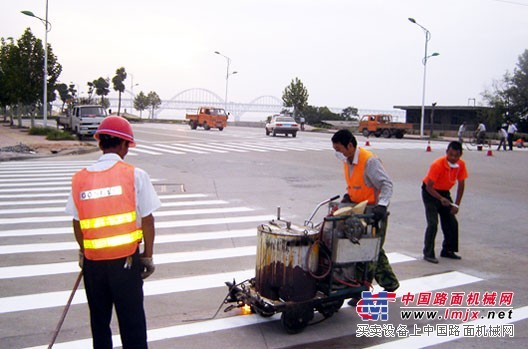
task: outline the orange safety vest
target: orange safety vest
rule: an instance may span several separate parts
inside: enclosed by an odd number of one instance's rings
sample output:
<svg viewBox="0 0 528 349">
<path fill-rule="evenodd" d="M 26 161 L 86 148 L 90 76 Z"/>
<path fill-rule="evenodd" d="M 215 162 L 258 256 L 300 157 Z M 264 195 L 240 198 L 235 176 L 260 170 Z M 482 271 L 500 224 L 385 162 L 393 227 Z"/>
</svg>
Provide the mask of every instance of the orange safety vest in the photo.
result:
<svg viewBox="0 0 528 349">
<path fill-rule="evenodd" d="M 375 189 L 367 186 L 364 179 L 364 173 L 367 160 L 375 155 L 371 152 L 362 148 L 357 148 L 358 153 L 358 163 L 354 165 L 352 173 L 350 173 L 348 161 L 344 162 L 344 171 L 347 184 L 347 191 L 352 202 L 358 203 L 368 199 L 368 204 L 375 204 L 376 200 Z"/>
<path fill-rule="evenodd" d="M 76 173 L 72 179 L 72 195 L 78 212 L 83 238 L 84 253 L 86 258 L 90 260 L 110 260 L 130 256 L 136 251 L 143 236 L 141 228 L 137 228 L 136 217 L 134 166 L 118 161 L 115 165 L 105 171 L 89 171 L 84 169 Z"/>
</svg>

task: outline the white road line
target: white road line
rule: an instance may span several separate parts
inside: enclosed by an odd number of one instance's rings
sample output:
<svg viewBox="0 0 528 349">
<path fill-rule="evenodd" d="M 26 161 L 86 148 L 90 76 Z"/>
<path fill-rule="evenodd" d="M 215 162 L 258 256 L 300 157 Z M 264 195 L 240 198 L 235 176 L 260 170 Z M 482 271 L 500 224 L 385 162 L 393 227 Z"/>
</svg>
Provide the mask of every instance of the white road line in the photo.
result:
<svg viewBox="0 0 528 349">
<path fill-rule="evenodd" d="M 179 149 L 176 147 L 175 147 L 168 145 L 157 143 L 156 142 L 155 146 L 161 148 L 163 148 L 159 150 L 166 151 L 174 152 L 176 154 L 185 154 L 186 152 L 185 150 Z"/>
<path fill-rule="evenodd" d="M 29 193 L 37 191 L 40 192 L 50 192 L 52 195 L 54 192 L 61 191 L 69 192 L 72 188 L 68 186 L 66 187 L 59 187 L 39 188 L 28 188 L 8 189 L 0 189 L 0 193 Z"/>
<path fill-rule="evenodd" d="M 0 206 L 8 206 L 13 207 L 20 206 L 33 205 L 37 206 L 42 205 L 59 204 L 63 204 L 65 205 L 67 201 L 66 199 L 60 199 L 55 200 L 44 200 L 22 201 L 0 201 Z"/>
<path fill-rule="evenodd" d="M 10 194 L 0 195 L 0 199 L 7 199 L 26 198 L 39 198 L 43 197 L 47 198 L 54 197 L 67 197 L 69 194 L 69 192 L 59 193 L 54 192 L 56 193 L 36 194 L 38 193 L 22 194 Z"/>
<path fill-rule="evenodd" d="M 26 191 L 31 191 L 33 188 L 38 187 L 42 187 L 54 185 L 60 185 L 67 184 L 67 181 L 62 180 L 60 181 L 55 181 L 43 182 L 41 183 L 37 181 L 38 182 L 31 182 L 31 184 L 28 188 L 28 183 L 24 182 L 17 182 L 7 183 L 3 181 L 0 184 L 0 188 L 11 188 L 24 187 Z"/>
<path fill-rule="evenodd" d="M 208 152 L 201 150 L 200 151 L 201 148 L 200 147 L 192 146 L 182 143 L 173 143 L 171 146 L 186 152 L 194 153 L 199 154 L 205 154 Z"/>
<path fill-rule="evenodd" d="M 160 210 L 155 212 L 153 216 L 157 217 L 191 215 L 214 214 L 245 212 L 253 211 L 253 209 L 245 207 L 230 207 L 226 208 L 204 209 L 171 210 L 167 211 Z M 73 220 L 71 216 L 66 215 L 64 216 L 45 216 L 31 217 L 9 218 L 0 218 L 0 224 L 14 224 L 27 223 L 25 224 L 35 223 L 66 222 Z M 160 222 L 162 225 L 164 222 Z"/>
<path fill-rule="evenodd" d="M 160 254 L 156 254 L 154 258 L 156 265 L 194 261 L 230 258 L 255 255 L 257 247 L 254 244 L 249 246 L 220 249 L 192 251 Z M 78 261 L 73 262 L 66 262 L 16 266 L 4 267 L 0 267 L 0 279 L 10 279 L 28 277 L 74 273 L 79 271 Z M 413 261 L 416 259 L 411 257 L 397 253 L 388 253 L 387 256 L 391 264 Z M 156 238 L 156 244 L 165 243 L 168 241 L 160 242 Z M 252 231 L 251 236 L 256 236 L 256 231 Z M 74 243 L 74 249 L 78 249 L 78 245 Z M 76 252 L 73 257 L 78 257 Z M 69 246 L 73 243 L 67 243 Z"/>
<path fill-rule="evenodd" d="M 252 256 L 256 254 L 256 246 L 249 246 L 221 249 L 183 252 L 159 254 L 155 255 L 154 260 L 156 265 L 175 263 L 179 263 L 195 261 L 231 258 L 247 256 Z M 56 263 L 3 267 L 0 268 L 0 279 L 9 279 L 40 276 L 50 275 L 54 275 L 80 272 L 78 262 L 63 262 L 61 263 Z"/>
<path fill-rule="evenodd" d="M 262 147 L 254 147 L 249 144 L 245 143 L 237 143 L 235 144 L 229 144 L 229 147 L 234 148 L 241 149 L 247 151 L 266 152 L 268 151 L 266 149 L 262 149 Z"/>
<path fill-rule="evenodd" d="M 229 224 L 246 223 L 263 222 L 271 220 L 276 217 L 269 215 L 259 215 L 257 216 L 244 216 L 220 218 L 199 219 L 157 222 L 155 224 L 156 230 L 161 229 L 168 229 L 184 227 L 191 227 L 205 225 L 212 225 Z M 71 227 L 48 227 L 50 228 L 26 229 L 19 229 L 0 231 L 0 237 L 10 237 L 52 235 L 74 234 Z M 12 250 L 0 245 L 0 254 L 15 253 L 21 253 L 22 251 Z M 36 248 L 42 244 L 24 244 L 25 249 Z M 50 249 L 54 251 L 53 246 L 60 243 L 50 244 Z M 34 251 L 46 251 L 46 249 L 40 248 Z M 61 248 L 65 248 L 67 247 L 61 244 Z"/>
<path fill-rule="evenodd" d="M 149 149 L 157 152 L 158 151 L 162 151 L 166 153 L 167 153 L 175 154 L 180 155 L 185 153 L 179 151 L 167 149 L 159 149 L 163 147 L 164 148 L 162 145 L 158 145 L 152 146 L 142 145 L 141 148 Z"/>
<path fill-rule="evenodd" d="M 220 153 L 229 153 L 226 151 L 224 151 L 216 148 L 219 148 L 216 146 L 210 146 L 206 143 L 189 143 L 188 145 L 196 146 L 197 147 L 202 150 L 209 152 Z"/>
<path fill-rule="evenodd" d="M 228 224 L 264 222 L 274 218 L 274 216 L 266 215 L 260 215 L 258 216 L 249 216 L 226 218 L 197 219 L 193 220 L 166 222 L 162 225 L 157 221 L 155 225 L 157 230 L 172 229 L 172 228 L 187 227 L 205 225 Z M 29 229 L 25 228 L 21 229 L 6 230 L 0 231 L 0 237 L 40 236 L 45 235 L 58 235 L 73 234 L 72 227 L 50 227 L 48 228 L 41 228 Z M 15 253 L 4 249 L 0 245 L 0 254 Z M 38 244 L 24 244 L 28 250 L 32 246 L 41 246 Z M 156 242 L 163 238 L 160 233 L 156 238 Z M 225 233 L 225 230 L 219 233 Z M 43 251 L 42 249 L 38 249 L 38 251 Z M 212 234 L 210 238 L 214 238 Z"/>
<path fill-rule="evenodd" d="M 28 208 L 6 209 L 0 209 L 0 214 L 25 214 L 42 213 L 46 213 L 59 212 L 64 213 L 65 209 L 65 205 L 61 206 L 50 207 Z M 162 202 L 162 208 L 171 207 L 196 206 L 213 205 L 217 205 L 226 204 L 229 202 L 222 200 L 197 200 L 195 201 L 167 202 Z M 36 205 L 45 203 L 49 204 L 53 202 L 51 199 L 47 201 L 36 201 L 32 203 Z M 66 200 L 58 200 L 54 203 L 66 203 Z M 11 205 L 12 206 L 20 205 L 20 203 L 16 202 L 12 202 Z M 22 203 L 22 205 L 28 205 L 32 202 L 25 202 L 27 203 Z M 9 203 L 4 203 L 0 202 L 0 206 Z M 157 215 L 157 213 L 163 211 L 158 211 L 154 214 Z"/>
<path fill-rule="evenodd" d="M 366 348 L 367 349 L 389 349 L 412 348 L 423 348 L 439 344 L 450 342 L 464 337 L 464 326 L 471 326 L 475 327 L 484 325 L 487 330 L 491 326 L 495 326 L 509 324 L 528 319 L 528 306 L 512 309 L 512 319 L 505 318 L 503 319 L 487 319 L 487 318 L 470 321 L 464 323 L 456 324 L 458 328 L 459 334 L 458 336 L 450 336 L 421 335 L 390 341 L 390 342 Z M 496 337 L 495 339 L 498 341 L 504 342 L 504 338 Z M 494 337 L 488 337 L 490 341 Z"/>
<path fill-rule="evenodd" d="M 36 172 L 33 176 L 29 176 L 23 177 L 17 175 L 16 178 L 9 178 L 4 176 L 0 176 L 1 182 L 4 183 L 28 182 L 49 181 L 55 181 L 60 180 L 65 181 L 69 181 L 71 180 L 71 176 L 62 177 L 58 177 L 54 174 L 53 177 L 49 176 L 44 176 L 41 174 Z"/>
<path fill-rule="evenodd" d="M 255 270 L 253 268 L 247 270 L 233 271 L 222 273 L 160 280 L 146 281 L 143 288 L 145 296 L 151 296 L 174 293 L 213 288 L 218 287 L 225 287 L 225 281 L 230 280 L 234 277 L 238 280 L 245 280 L 254 276 Z M 0 298 L 0 314 L 5 313 L 48 308 L 52 307 L 63 306 L 72 291 L 58 291 L 52 292 Z M 79 290 L 72 301 L 72 305 L 86 303 L 86 298 L 84 290 Z"/>
<path fill-rule="evenodd" d="M 239 282 L 254 276 L 254 269 L 231 272 L 232 276 L 225 278 L 225 275 L 230 273 L 225 273 L 188 277 L 151 281 L 145 282 L 145 295 L 147 296 L 177 292 L 181 292 L 199 289 L 204 289 L 223 286 L 226 280 L 231 280 L 234 276 Z M 155 255 L 155 261 L 160 264 L 169 263 L 175 263 L 198 260 L 225 258 L 230 258 L 240 256 L 248 256 L 256 254 L 256 246 L 246 246 L 248 247 L 202 251 L 196 251 Z M 2 271 L 1 276 L 8 276 L 18 271 L 29 275 L 31 267 L 35 269 L 35 276 L 42 275 L 66 273 L 70 272 L 74 273 L 79 271 L 78 262 L 65 262 L 67 263 L 47 264 L 30 266 L 1 268 Z M 54 295 L 69 292 L 67 291 L 52 292 L 39 294 L 7 297 L 0 298 L 0 313 L 15 311 L 30 310 L 25 308 L 29 306 L 33 309 L 52 307 L 54 296 L 50 297 L 51 303 L 46 302 L 41 306 L 37 305 L 11 304 L 5 300 L 17 300 L 24 298 L 31 302 L 36 298 L 40 298 L 44 295 Z M 398 263 L 395 261 L 407 261 L 415 259 L 405 256 L 401 258 L 396 254 L 388 254 L 391 263 Z M 186 279 L 193 279 L 195 284 L 191 285 L 184 285 Z M 250 271 L 252 275 L 241 277 L 234 274 L 241 274 L 246 275 Z M 60 267 L 68 268 L 68 271 L 61 271 Z M 210 277 L 211 282 L 207 282 L 207 277 Z M 46 269 L 50 271 L 46 274 Z M 86 302 L 85 298 L 82 303 Z"/>
<path fill-rule="evenodd" d="M 129 150 L 129 152 L 134 153 L 132 152 L 137 152 L 144 153 L 152 155 L 161 155 L 161 153 L 148 150 L 144 149 L 142 149 L 146 147 L 143 145 L 139 145 L 139 144 L 135 147 Z"/>
<path fill-rule="evenodd" d="M 235 316 L 228 318 L 196 322 L 191 324 L 178 325 L 150 330 L 148 332 L 149 343 L 161 340 L 170 339 L 228 329 L 246 326 L 264 322 L 275 321 L 279 319 L 281 315 L 275 315 L 267 319 L 263 318 L 258 315 L 246 315 L 244 316 Z M 45 303 L 48 307 L 55 306 L 59 306 L 61 298 L 63 296 L 62 303 L 68 296 L 70 291 L 62 291 L 60 292 L 23 296 L 19 296 L 27 298 L 12 299 L 10 303 L 20 303 L 20 306 L 29 309 L 20 309 L 25 310 L 40 309 Z M 234 276 L 228 277 L 229 273 L 208 275 L 211 279 L 210 285 L 204 284 L 205 288 L 210 288 L 211 285 L 225 286 L 224 282 L 235 277 L 238 282 L 254 276 L 254 269 L 242 271 L 233 272 Z M 461 283 L 441 288 L 458 286 L 481 281 L 481 279 L 473 277 L 469 275 L 456 272 L 437 275 L 427 277 L 428 281 L 436 281 L 431 285 L 437 285 L 436 278 L 445 281 L 447 274 L 457 273 L 462 275 L 454 275 L 456 279 L 461 281 Z M 170 293 L 168 288 L 173 287 L 175 292 L 180 292 L 182 291 L 172 279 L 173 285 L 161 283 L 154 285 L 155 281 L 150 283 L 147 281 L 144 287 L 146 295 L 159 294 L 165 290 L 166 293 Z M 55 344 L 57 349 L 64 348 L 81 348 L 82 346 L 91 345 L 91 338 L 81 340 Z M 402 281 L 399 283 L 404 286 L 409 283 L 416 284 L 425 284 L 421 277 Z M 86 300 L 83 292 L 78 292 L 73 300 L 74 304 L 78 304 L 86 302 Z M 193 280 L 198 284 L 190 284 L 194 291 L 203 281 L 200 276 Z M 115 345 L 120 345 L 119 334 L 112 337 Z M 0 299 L 0 312 L 5 308 L 2 305 L 2 299 Z M 4 312 L 19 311 L 6 308 Z M 183 278 L 177 280 L 185 280 L 190 283 L 190 278 Z M 435 286 L 427 288 L 427 291 L 433 291 Z M 227 279 L 221 279 L 227 276 Z"/>
<path fill-rule="evenodd" d="M 240 149 L 239 147 L 231 145 L 232 144 L 226 143 L 211 143 L 213 142 L 209 143 L 208 144 L 224 149 L 225 149 L 231 152 L 243 152 L 245 153 L 249 151 L 245 149 Z"/>
</svg>

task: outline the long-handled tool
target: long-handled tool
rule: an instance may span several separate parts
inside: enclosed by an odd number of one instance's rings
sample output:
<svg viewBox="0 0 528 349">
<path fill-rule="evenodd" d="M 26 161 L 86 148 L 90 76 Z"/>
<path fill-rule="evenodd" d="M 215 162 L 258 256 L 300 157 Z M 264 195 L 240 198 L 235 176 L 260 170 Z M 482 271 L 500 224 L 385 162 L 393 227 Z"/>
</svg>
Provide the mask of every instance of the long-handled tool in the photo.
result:
<svg viewBox="0 0 528 349">
<path fill-rule="evenodd" d="M 83 275 L 82 269 L 77 278 L 69 298 L 64 308 L 63 312 L 55 330 L 53 334 L 53 336 L 50 343 L 47 349 L 51 349 L 57 338 L 61 328 L 63 324 L 68 311 L 74 297 L 76 291 L 79 285 Z"/>
</svg>

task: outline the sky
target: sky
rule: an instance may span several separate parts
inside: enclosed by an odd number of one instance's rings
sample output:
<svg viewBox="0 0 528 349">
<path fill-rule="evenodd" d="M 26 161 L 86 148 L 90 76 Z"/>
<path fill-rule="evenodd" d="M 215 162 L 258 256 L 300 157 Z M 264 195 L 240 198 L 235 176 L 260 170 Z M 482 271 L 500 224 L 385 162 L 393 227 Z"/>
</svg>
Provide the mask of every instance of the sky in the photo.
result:
<svg viewBox="0 0 528 349">
<path fill-rule="evenodd" d="M 87 92 L 87 82 L 102 77 L 113 78 L 118 67 L 125 67 L 128 77 L 124 84 L 136 93 L 154 91 L 164 100 L 169 100 L 181 91 L 192 88 L 205 88 L 224 98 L 227 59 L 214 53 L 218 51 L 231 59 L 231 70 L 238 73 L 229 77 L 229 101 L 247 103 L 262 95 L 271 95 L 281 98 L 283 90 L 297 76 L 309 92 L 308 104 L 315 106 L 389 110 L 395 105 L 422 105 L 423 66 L 425 31 L 409 21 L 410 16 L 431 32 L 431 39 L 428 43 L 428 55 L 438 51 L 439 56 L 428 58 L 425 105 L 436 102 L 440 105 L 460 106 L 484 103 L 481 94 L 508 71 L 512 72 L 521 54 L 528 48 L 528 0 L 222 0 L 92 0 L 88 1 L 48 0 L 48 20 L 53 25 L 47 39 L 63 68 L 59 81 L 77 84 L 79 92 Z M 36 37 L 44 39 L 44 25 L 36 19 L 20 14 L 21 10 L 29 10 L 39 17 L 45 17 L 46 0 L 0 0 L 0 37 L 18 39 L 29 26 Z"/>
</svg>

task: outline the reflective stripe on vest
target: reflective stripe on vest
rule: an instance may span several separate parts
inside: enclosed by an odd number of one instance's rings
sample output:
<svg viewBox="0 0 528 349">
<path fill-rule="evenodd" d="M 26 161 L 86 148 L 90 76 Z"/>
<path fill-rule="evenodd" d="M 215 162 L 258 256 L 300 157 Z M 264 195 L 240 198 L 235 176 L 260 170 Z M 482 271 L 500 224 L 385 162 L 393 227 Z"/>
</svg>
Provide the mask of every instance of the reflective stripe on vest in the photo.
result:
<svg viewBox="0 0 528 349">
<path fill-rule="evenodd" d="M 135 189 L 135 167 L 118 160 L 112 167 L 102 171 L 89 171 L 85 169 L 76 173 L 72 180 L 72 194 L 79 216 L 79 221 L 83 237 L 83 243 L 86 258 L 92 260 L 110 260 L 130 256 L 136 251 L 143 235 L 137 221 Z"/>
<path fill-rule="evenodd" d="M 352 173 L 348 170 L 350 169 L 348 162 L 344 163 L 345 178 L 348 186 L 347 191 L 352 202 L 358 203 L 368 199 L 368 204 L 375 204 L 376 200 L 375 189 L 367 186 L 365 182 L 365 167 L 368 159 L 375 155 L 371 152 L 362 148 L 357 148 L 358 153 L 358 163 L 354 165 Z"/>
<path fill-rule="evenodd" d="M 136 220 L 136 212 L 136 211 L 119 214 L 94 218 L 84 219 L 80 220 L 81 229 L 85 230 L 88 229 L 93 229 L 111 226 L 114 226 L 126 223 L 135 222 Z"/>
<path fill-rule="evenodd" d="M 143 236 L 141 228 L 131 233 L 109 237 L 89 240 L 84 240 L 83 245 L 85 249 L 102 249 L 104 248 L 120 246 L 132 243 L 142 239 Z"/>
</svg>

